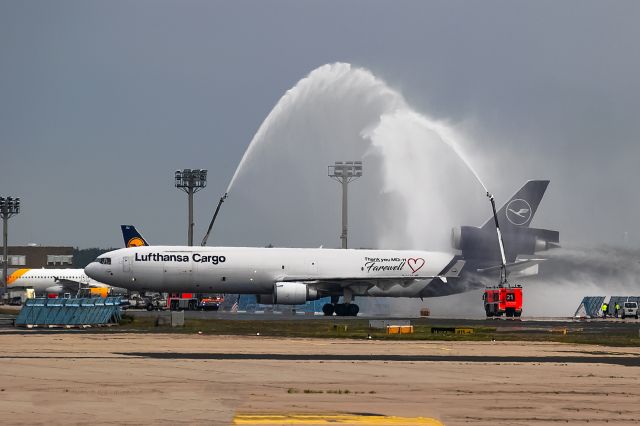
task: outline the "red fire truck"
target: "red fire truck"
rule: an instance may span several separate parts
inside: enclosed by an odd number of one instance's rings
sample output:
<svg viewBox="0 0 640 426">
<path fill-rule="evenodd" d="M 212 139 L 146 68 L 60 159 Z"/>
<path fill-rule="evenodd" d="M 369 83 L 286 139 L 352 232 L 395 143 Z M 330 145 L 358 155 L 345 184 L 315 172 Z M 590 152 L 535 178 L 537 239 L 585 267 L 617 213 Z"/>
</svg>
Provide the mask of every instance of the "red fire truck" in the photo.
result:
<svg viewBox="0 0 640 426">
<path fill-rule="evenodd" d="M 485 312 L 487 317 L 498 317 L 504 314 L 508 317 L 520 317 L 522 313 L 522 303 L 523 299 L 522 292 L 522 288 L 519 284 L 514 286 L 496 287 L 489 287 L 485 289 L 483 296 Z"/>
<path fill-rule="evenodd" d="M 171 311 L 180 310 L 218 310 L 224 299 L 222 295 L 210 295 L 205 297 L 201 297 L 202 295 L 191 293 L 171 293 L 167 299 L 167 305 Z"/>
<path fill-rule="evenodd" d="M 171 311 L 179 310 L 196 310 L 198 306 L 198 299 L 195 294 L 191 293 L 171 293 L 167 299 L 167 305 Z"/>
<path fill-rule="evenodd" d="M 509 285 L 507 278 L 507 271 L 506 258 L 503 239 L 500 231 L 494 197 L 488 190 L 486 194 L 490 201 L 492 208 L 501 258 L 499 286 L 495 287 L 487 287 L 484 292 L 483 296 L 484 306 L 487 317 L 501 316 L 505 313 L 507 317 L 520 317 L 522 312 L 522 287 L 519 285 Z"/>
</svg>

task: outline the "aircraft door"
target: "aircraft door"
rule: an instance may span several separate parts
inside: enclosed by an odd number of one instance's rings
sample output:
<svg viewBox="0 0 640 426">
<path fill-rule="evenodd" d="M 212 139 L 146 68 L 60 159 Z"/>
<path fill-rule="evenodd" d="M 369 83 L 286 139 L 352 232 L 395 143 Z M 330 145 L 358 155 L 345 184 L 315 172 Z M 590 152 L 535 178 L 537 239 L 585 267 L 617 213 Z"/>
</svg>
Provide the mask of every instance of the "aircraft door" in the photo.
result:
<svg viewBox="0 0 640 426">
<path fill-rule="evenodd" d="M 131 270 L 131 256 L 127 256 L 123 257 L 123 272 L 130 272 Z"/>
</svg>

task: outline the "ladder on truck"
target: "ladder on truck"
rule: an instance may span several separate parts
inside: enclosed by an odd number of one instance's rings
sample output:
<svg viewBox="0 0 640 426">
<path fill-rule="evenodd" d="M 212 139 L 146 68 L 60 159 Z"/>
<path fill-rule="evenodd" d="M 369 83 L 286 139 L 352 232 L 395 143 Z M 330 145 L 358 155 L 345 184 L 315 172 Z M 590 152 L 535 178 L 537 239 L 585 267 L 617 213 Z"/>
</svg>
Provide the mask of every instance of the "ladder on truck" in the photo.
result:
<svg viewBox="0 0 640 426">
<path fill-rule="evenodd" d="M 483 301 L 487 317 L 500 316 L 505 313 L 507 317 L 520 317 L 522 312 L 522 287 L 519 285 L 510 285 L 507 276 L 506 258 L 503 238 L 499 226 L 498 216 L 496 209 L 494 196 L 488 190 L 486 194 L 490 201 L 495 224 L 501 259 L 500 274 L 499 282 L 497 287 L 494 286 L 485 288 L 483 295 Z"/>
</svg>

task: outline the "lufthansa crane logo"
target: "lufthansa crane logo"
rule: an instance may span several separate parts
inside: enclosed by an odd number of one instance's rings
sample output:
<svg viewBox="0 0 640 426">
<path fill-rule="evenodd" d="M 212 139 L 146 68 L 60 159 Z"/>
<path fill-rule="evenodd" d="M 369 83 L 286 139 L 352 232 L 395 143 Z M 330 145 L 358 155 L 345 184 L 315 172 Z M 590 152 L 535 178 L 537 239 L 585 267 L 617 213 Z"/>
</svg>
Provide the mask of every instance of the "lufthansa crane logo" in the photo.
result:
<svg viewBox="0 0 640 426">
<path fill-rule="evenodd" d="M 526 200 L 522 199 L 514 199 L 507 205 L 506 212 L 506 216 L 509 221 L 513 224 L 519 226 L 524 225 L 528 223 L 532 216 L 532 210 L 530 204 Z"/>
<path fill-rule="evenodd" d="M 127 243 L 127 247 L 140 247 L 145 245 L 143 240 L 139 237 L 132 237 Z"/>
</svg>

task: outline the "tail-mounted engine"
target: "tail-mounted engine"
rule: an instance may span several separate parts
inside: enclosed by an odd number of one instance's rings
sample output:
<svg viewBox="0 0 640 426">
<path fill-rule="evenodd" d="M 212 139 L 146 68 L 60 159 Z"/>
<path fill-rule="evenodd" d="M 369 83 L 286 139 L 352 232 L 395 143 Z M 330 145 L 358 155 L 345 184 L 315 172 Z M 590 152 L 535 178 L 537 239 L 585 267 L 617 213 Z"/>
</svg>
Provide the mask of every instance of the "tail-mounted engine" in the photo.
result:
<svg viewBox="0 0 640 426">
<path fill-rule="evenodd" d="M 527 228 L 518 228 L 503 234 L 507 260 L 511 262 L 519 255 L 530 255 L 553 248 L 559 247 L 559 232 L 545 229 Z M 495 229 L 492 231 L 487 229 L 469 226 L 452 228 L 451 241 L 453 249 L 461 250 L 464 257 L 468 259 L 500 259 L 499 247 L 495 237 Z"/>
</svg>

